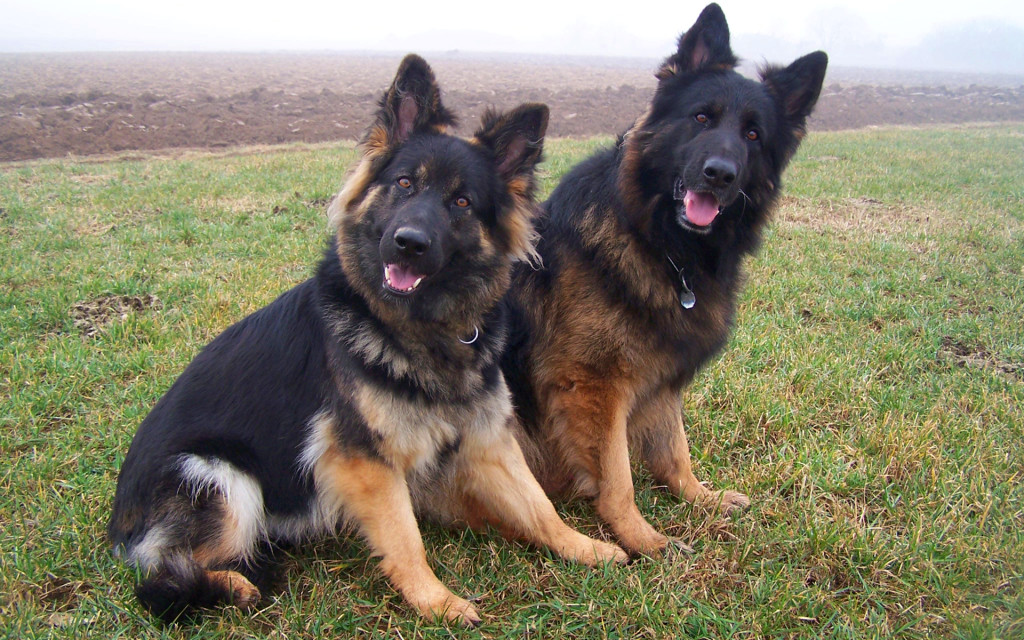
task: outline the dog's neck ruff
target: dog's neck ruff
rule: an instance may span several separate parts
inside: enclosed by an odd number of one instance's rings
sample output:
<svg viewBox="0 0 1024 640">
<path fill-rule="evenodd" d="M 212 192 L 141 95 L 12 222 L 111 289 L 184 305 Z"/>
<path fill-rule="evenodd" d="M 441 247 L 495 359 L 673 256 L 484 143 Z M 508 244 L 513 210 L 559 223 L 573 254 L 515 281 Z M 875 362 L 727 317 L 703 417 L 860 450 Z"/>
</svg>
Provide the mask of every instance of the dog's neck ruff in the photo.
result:
<svg viewBox="0 0 1024 640">
<path fill-rule="evenodd" d="M 696 297 L 687 280 L 684 270 L 676 265 L 670 256 L 666 252 L 666 257 L 678 275 L 680 282 L 680 288 L 679 301 L 681 306 L 685 309 L 690 309 L 694 307 L 696 302 Z"/>
</svg>

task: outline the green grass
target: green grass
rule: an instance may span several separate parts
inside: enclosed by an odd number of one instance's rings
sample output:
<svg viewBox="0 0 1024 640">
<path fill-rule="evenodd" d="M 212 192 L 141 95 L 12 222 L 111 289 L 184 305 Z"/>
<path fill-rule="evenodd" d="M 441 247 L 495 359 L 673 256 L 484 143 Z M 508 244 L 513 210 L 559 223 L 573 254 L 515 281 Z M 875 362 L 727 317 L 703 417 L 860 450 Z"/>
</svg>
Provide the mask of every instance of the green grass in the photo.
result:
<svg viewBox="0 0 1024 640">
<path fill-rule="evenodd" d="M 760 255 L 753 259 L 734 334 L 724 355 L 707 367 L 684 397 L 699 476 L 749 493 L 754 507 L 737 518 L 717 519 L 654 488 L 644 470 L 637 468 L 640 509 L 659 528 L 694 544 L 696 554 L 595 571 L 567 564 L 540 551 L 477 532 L 424 529 L 428 553 L 439 577 L 458 593 L 478 597 L 487 621 L 479 631 L 456 631 L 417 618 L 384 581 L 358 539 L 327 540 L 287 557 L 286 589 L 253 615 L 230 610 L 205 616 L 195 627 L 161 627 L 141 612 L 131 593 L 135 575 L 110 556 L 103 533 L 120 463 L 139 422 L 200 347 L 227 326 L 309 275 L 326 239 L 325 202 L 339 186 L 355 152 L 345 145 L 255 149 L 231 153 L 50 161 L 0 166 L 0 617 L 0 637 L 182 638 L 451 637 L 1024 638 L 1024 276 L 1024 125 L 813 133 L 787 173 L 785 199 Z M 548 191 L 569 166 L 606 141 L 551 140 L 543 184 Z M 558 505 L 571 524 L 593 535 L 605 535 L 588 504 Z"/>
</svg>

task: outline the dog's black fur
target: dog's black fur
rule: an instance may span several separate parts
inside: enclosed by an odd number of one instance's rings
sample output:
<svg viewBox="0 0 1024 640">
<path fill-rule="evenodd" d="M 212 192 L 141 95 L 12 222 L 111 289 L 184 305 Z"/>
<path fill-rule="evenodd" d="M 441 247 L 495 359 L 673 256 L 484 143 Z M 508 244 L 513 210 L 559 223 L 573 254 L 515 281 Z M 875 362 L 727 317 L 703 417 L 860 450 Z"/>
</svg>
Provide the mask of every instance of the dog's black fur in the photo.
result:
<svg viewBox="0 0 1024 640">
<path fill-rule="evenodd" d="M 626 559 L 616 546 L 590 540 L 563 525 L 529 471 L 507 424 L 513 412 L 497 360 L 505 342 L 507 321 L 499 301 L 507 289 L 513 262 L 533 257 L 534 169 L 539 160 L 549 112 L 544 105 L 527 104 L 504 114 L 488 112 L 474 137 L 466 140 L 445 133 L 455 118 L 442 104 L 433 73 L 422 59 L 411 54 L 403 61 L 360 148 L 362 159 L 329 211 L 337 230 L 314 277 L 226 330 L 200 352 L 140 425 L 120 472 L 108 533 L 117 551 L 145 573 L 136 594 L 148 609 L 168 619 L 221 602 L 250 607 L 261 595 L 250 579 L 259 573 L 258 550 L 266 541 L 298 542 L 318 534 L 332 534 L 348 522 L 364 536 L 398 591 L 421 613 L 474 624 L 481 620 L 472 605 L 445 589 L 427 566 L 413 512 L 446 523 L 492 524 L 585 563 Z"/>
<path fill-rule="evenodd" d="M 709 5 L 657 71 L 658 85 L 649 108 L 612 148 L 599 152 L 566 174 L 543 207 L 538 248 L 545 269 L 517 269 L 509 301 L 517 328 L 503 365 L 524 429 L 520 441 L 549 496 L 575 490 L 596 498 L 599 514 L 611 524 L 624 548 L 646 553 L 659 553 L 669 541 L 645 522 L 634 505 L 628 447 L 638 450 L 659 482 L 688 499 L 717 504 L 727 510 L 748 505 L 747 497 L 735 492 L 711 493 L 693 477 L 681 415 L 680 391 L 725 344 L 734 313 L 743 260 L 756 249 L 779 194 L 781 174 L 798 147 L 824 79 L 827 57 L 822 51 L 810 54 L 785 67 L 765 66 L 758 81 L 737 74 L 726 20 L 718 5 Z"/>
</svg>

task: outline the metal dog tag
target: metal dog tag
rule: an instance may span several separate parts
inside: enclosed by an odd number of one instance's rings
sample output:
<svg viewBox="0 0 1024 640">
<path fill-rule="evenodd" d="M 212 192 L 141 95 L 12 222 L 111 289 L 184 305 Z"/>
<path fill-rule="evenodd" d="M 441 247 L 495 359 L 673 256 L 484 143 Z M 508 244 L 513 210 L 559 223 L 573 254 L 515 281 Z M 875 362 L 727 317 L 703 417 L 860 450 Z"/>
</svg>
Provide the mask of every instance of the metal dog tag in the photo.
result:
<svg viewBox="0 0 1024 640">
<path fill-rule="evenodd" d="M 679 299 L 681 306 L 685 309 L 692 309 L 695 305 L 696 299 L 695 295 L 688 285 L 684 275 L 680 273 L 681 290 L 680 292 Z"/>
</svg>

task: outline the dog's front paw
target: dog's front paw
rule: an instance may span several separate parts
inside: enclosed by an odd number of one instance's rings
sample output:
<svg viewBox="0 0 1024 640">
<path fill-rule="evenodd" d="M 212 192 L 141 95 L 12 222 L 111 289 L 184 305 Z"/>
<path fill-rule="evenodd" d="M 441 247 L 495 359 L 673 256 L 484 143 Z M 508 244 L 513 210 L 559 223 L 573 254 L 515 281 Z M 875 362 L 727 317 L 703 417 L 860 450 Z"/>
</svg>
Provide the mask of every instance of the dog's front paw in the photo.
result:
<svg viewBox="0 0 1024 640">
<path fill-rule="evenodd" d="M 749 508 L 751 502 L 748 496 L 739 492 L 728 490 L 710 492 L 704 499 L 704 505 L 711 510 L 725 515 L 729 515 Z"/>
<path fill-rule="evenodd" d="M 653 560 L 669 561 L 683 557 L 694 553 L 694 549 L 679 538 L 663 536 L 663 542 L 660 546 L 638 551 L 636 555 L 639 557 L 646 557 Z"/>
<path fill-rule="evenodd" d="M 408 603 L 414 607 L 423 617 L 473 627 L 480 626 L 482 618 L 473 605 L 468 601 L 455 595 L 449 590 L 438 582 L 429 579 L 425 582 L 434 584 L 407 585 L 402 591 Z"/>
<path fill-rule="evenodd" d="M 466 600 L 453 596 L 454 600 L 446 601 L 441 611 L 435 611 L 435 614 L 441 616 L 447 621 L 469 627 L 479 627 L 482 623 L 482 618 L 473 605 Z"/>
<path fill-rule="evenodd" d="M 629 555 L 618 545 L 597 540 L 593 540 L 593 559 L 585 563 L 592 566 L 603 564 L 612 563 L 621 565 L 626 564 L 629 560 Z"/>
<path fill-rule="evenodd" d="M 560 543 L 552 544 L 551 548 L 561 557 L 593 567 L 609 563 L 624 564 L 628 562 L 630 556 L 618 545 L 590 538 L 583 534 L 570 529 L 566 527 L 567 538 Z"/>
</svg>

